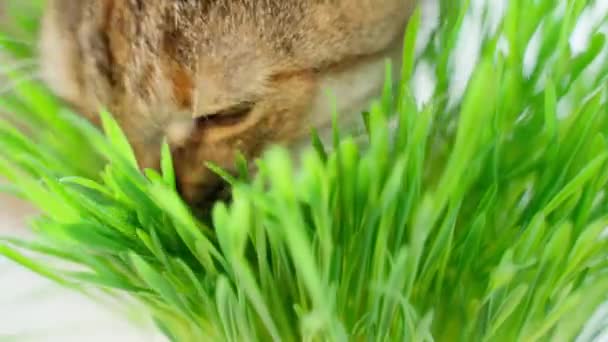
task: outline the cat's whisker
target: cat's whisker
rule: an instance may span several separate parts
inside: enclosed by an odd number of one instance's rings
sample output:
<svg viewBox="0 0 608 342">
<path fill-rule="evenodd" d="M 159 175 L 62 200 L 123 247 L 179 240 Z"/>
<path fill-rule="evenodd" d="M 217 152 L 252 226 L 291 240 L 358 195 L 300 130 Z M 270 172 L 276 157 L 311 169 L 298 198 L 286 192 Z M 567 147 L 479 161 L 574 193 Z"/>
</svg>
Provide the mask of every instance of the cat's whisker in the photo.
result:
<svg viewBox="0 0 608 342">
<path fill-rule="evenodd" d="M 19 60 L 11 64 L 4 65 L 0 64 L 0 75 L 3 75 L 8 74 L 12 72 L 25 70 L 29 68 L 35 68 L 39 66 L 38 60 L 33 58 L 31 59 L 25 59 Z"/>
<path fill-rule="evenodd" d="M 39 73 L 31 73 L 33 74 L 28 74 L 22 77 L 17 78 L 12 80 L 6 85 L 4 86 L 0 86 L 0 96 L 8 94 L 15 90 L 16 88 L 29 82 L 40 81 L 42 77 Z"/>
<path fill-rule="evenodd" d="M 7 43 L 18 44 L 29 47 L 35 47 L 35 42 L 33 41 L 29 41 L 20 39 L 4 37 L 0 37 L 0 45 L 1 47 L 2 43 Z"/>
</svg>

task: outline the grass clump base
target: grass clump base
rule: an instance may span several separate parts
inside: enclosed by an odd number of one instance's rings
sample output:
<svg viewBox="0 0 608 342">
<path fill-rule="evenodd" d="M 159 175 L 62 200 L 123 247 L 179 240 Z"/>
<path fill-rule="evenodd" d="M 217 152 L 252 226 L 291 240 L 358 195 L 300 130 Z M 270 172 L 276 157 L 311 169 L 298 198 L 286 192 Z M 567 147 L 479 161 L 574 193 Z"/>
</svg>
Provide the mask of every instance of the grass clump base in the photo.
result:
<svg viewBox="0 0 608 342">
<path fill-rule="evenodd" d="M 256 177 L 233 179 L 233 203 L 215 205 L 210 226 L 196 219 L 177 194 L 169 149 L 164 145 L 162 171 L 139 172 L 128 142 L 109 114 L 102 114 L 105 135 L 66 110 L 37 82 L 19 82 L 25 71 L 7 71 L 5 76 L 14 81 L 11 91 L 0 99 L 0 107 L 11 119 L 0 123 L 0 173 L 12 182 L 7 190 L 35 204 L 43 213 L 30 224 L 38 237 L 35 241 L 1 240 L 0 253 L 44 276 L 78 289 L 92 287 L 130 296 L 148 309 L 160 328 L 172 341 L 345 341 L 349 340 L 416 341 L 566 341 L 575 339 L 598 306 L 608 299 L 608 242 L 605 231 L 608 221 L 608 163 L 607 60 L 604 34 L 594 32 L 584 50 L 574 53 L 569 40 L 581 17 L 600 2 L 577 1 L 511 1 L 496 30 L 484 30 L 479 59 L 462 97 L 450 96 L 455 53 L 465 19 L 474 11 L 467 1 L 440 1 L 440 23 L 425 46 L 416 43 L 421 19 L 419 10 L 412 18 L 405 39 L 402 82 L 396 90 L 388 78 L 386 91 L 366 115 L 370 145 L 363 149 L 336 127 L 331 153 L 318 142 L 304 154 L 297 172 L 286 150 L 276 147 L 257 161 L 260 172 Z M 22 59 L 32 54 L 18 40 L 36 32 L 33 18 L 16 16 L 13 27 L 0 37 L 4 49 Z M 422 62 L 431 65 L 435 80 L 433 95 L 426 105 L 418 105 L 410 89 L 412 76 Z M 532 68 L 524 63 L 533 36 L 537 36 L 538 58 Z M 487 19 L 489 1 L 476 12 Z M 16 127 L 37 128 L 28 137 Z M 596 25 L 606 25 L 605 15 Z"/>
</svg>

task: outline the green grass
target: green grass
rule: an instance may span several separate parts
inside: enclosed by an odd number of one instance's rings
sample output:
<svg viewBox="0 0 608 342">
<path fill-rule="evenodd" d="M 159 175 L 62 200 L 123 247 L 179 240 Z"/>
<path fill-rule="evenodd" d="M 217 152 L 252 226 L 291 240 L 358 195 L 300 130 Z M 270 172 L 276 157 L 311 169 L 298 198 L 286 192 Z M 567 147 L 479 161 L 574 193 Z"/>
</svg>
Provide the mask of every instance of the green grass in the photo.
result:
<svg viewBox="0 0 608 342">
<path fill-rule="evenodd" d="M 608 224 L 608 118 L 607 93 L 608 62 L 604 35 L 596 32 L 586 50 L 574 55 L 568 41 L 583 10 L 593 5 L 594 1 L 512 0 L 496 34 L 485 33 L 480 59 L 462 97 L 448 105 L 454 54 L 468 1 L 441 0 L 440 25 L 418 57 L 414 53 L 421 17 L 416 13 L 405 36 L 403 79 L 396 90 L 387 85 L 384 96 L 372 105 L 368 114 L 369 146 L 362 148 L 335 126 L 332 150 L 328 152 L 315 137 L 296 170 L 286 150 L 276 146 L 258 160 L 259 175 L 233 179 L 234 202 L 216 204 L 210 225 L 199 221 L 177 195 L 170 154 L 165 146 L 161 171 L 139 172 L 127 140 L 109 114 L 103 114 L 105 135 L 68 111 L 37 82 L 15 82 L 11 92 L 0 97 L 1 111 L 12 115 L 0 124 L 0 171 L 12 184 L 5 189 L 31 202 L 42 212 L 30 222 L 37 241 L 1 240 L 0 253 L 42 275 L 77 289 L 92 287 L 129 295 L 145 306 L 163 332 L 173 341 L 361 341 L 570 341 L 576 337 L 598 306 L 608 299 L 608 240 L 603 232 Z M 17 41 L 34 37 L 37 11 L 30 10 L 31 17 L 18 16 L 0 37 L 0 45 L 22 59 L 33 53 Z M 437 82 L 430 102 L 418 107 L 410 89 L 414 68 L 424 60 L 432 65 Z M 529 42 L 541 24 L 540 53 L 532 74 L 524 76 L 524 58 Z M 5 73 L 13 80 L 21 79 L 28 71 L 18 70 Z M 34 128 L 28 137 L 14 126 Z M 508 46 L 508 54 L 497 48 L 502 39 Z M 562 16 L 558 3 L 567 3 Z"/>
</svg>

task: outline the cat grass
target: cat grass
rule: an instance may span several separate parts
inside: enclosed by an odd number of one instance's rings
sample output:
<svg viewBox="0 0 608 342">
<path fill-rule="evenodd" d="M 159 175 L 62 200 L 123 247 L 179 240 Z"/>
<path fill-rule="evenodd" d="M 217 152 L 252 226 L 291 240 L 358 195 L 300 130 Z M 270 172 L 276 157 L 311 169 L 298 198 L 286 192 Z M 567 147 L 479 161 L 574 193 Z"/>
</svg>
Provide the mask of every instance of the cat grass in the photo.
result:
<svg viewBox="0 0 608 342">
<path fill-rule="evenodd" d="M 586 323 L 608 297 L 608 146 L 607 67 L 605 36 L 598 29 L 607 23 L 605 15 L 597 24 L 585 48 L 574 53 L 570 39 L 581 18 L 598 5 L 599 1 L 511 0 L 495 29 L 490 29 L 491 1 L 482 1 L 483 34 L 479 58 L 462 96 L 454 95 L 455 57 L 465 22 L 474 10 L 468 1 L 441 0 L 438 23 L 427 42 L 421 40 L 422 17 L 419 9 L 412 18 L 406 31 L 401 83 L 393 88 L 389 64 L 385 92 L 364 115 L 368 131 L 368 146 L 361 147 L 346 133 L 340 131 L 339 116 L 335 115 L 332 146 L 324 146 L 315 133 L 297 168 L 285 148 L 273 147 L 256 161 L 260 173 L 249 177 L 244 160 L 239 162 L 240 175 L 234 178 L 217 169 L 233 186 L 233 201 L 216 204 L 208 221 L 197 218 L 178 196 L 169 147 L 163 145 L 161 170 L 140 172 L 130 145 L 109 112 L 102 113 L 103 129 L 99 130 L 67 109 L 25 69 L 2 68 L 11 88 L 0 96 L 0 172 L 10 183 L 3 189 L 32 203 L 41 213 L 30 221 L 35 240 L 1 239 L 0 254 L 42 275 L 76 290 L 100 289 L 116 296 L 128 296 L 152 317 L 160 330 L 172 341 L 570 341 L 580 338 Z M 11 20 L 0 32 L 2 51 L 24 61 L 32 57 L 40 7 L 36 1 L 12 1 L 7 11 Z M 414 77 L 425 63 L 435 80 L 430 98 L 422 103 L 414 95 Z M 526 61 L 534 36 L 538 58 L 531 67 Z M 587 331 L 586 339 L 601 332 L 601 327 Z"/>
</svg>

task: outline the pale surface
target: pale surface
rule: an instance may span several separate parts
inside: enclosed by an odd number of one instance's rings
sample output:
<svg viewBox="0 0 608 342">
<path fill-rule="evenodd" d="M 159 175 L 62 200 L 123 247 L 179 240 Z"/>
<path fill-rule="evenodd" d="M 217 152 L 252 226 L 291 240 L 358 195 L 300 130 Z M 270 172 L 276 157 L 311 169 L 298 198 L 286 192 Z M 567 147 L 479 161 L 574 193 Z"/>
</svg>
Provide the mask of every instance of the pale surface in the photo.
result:
<svg viewBox="0 0 608 342">
<path fill-rule="evenodd" d="M 85 296 L 63 288 L 56 284 L 36 275 L 4 258 L 0 258 L 0 341 L 33 342 L 77 342 L 84 341 L 99 342 L 106 341 L 129 342 L 164 342 L 166 339 L 159 337 L 154 328 L 142 322 L 126 319 L 125 314 L 107 305 L 100 304 Z M 24 224 L 24 217 L 31 214 L 32 210 L 24 204 L 4 196 L 0 195 L 0 235 L 27 236 L 27 231 Z"/>
</svg>

